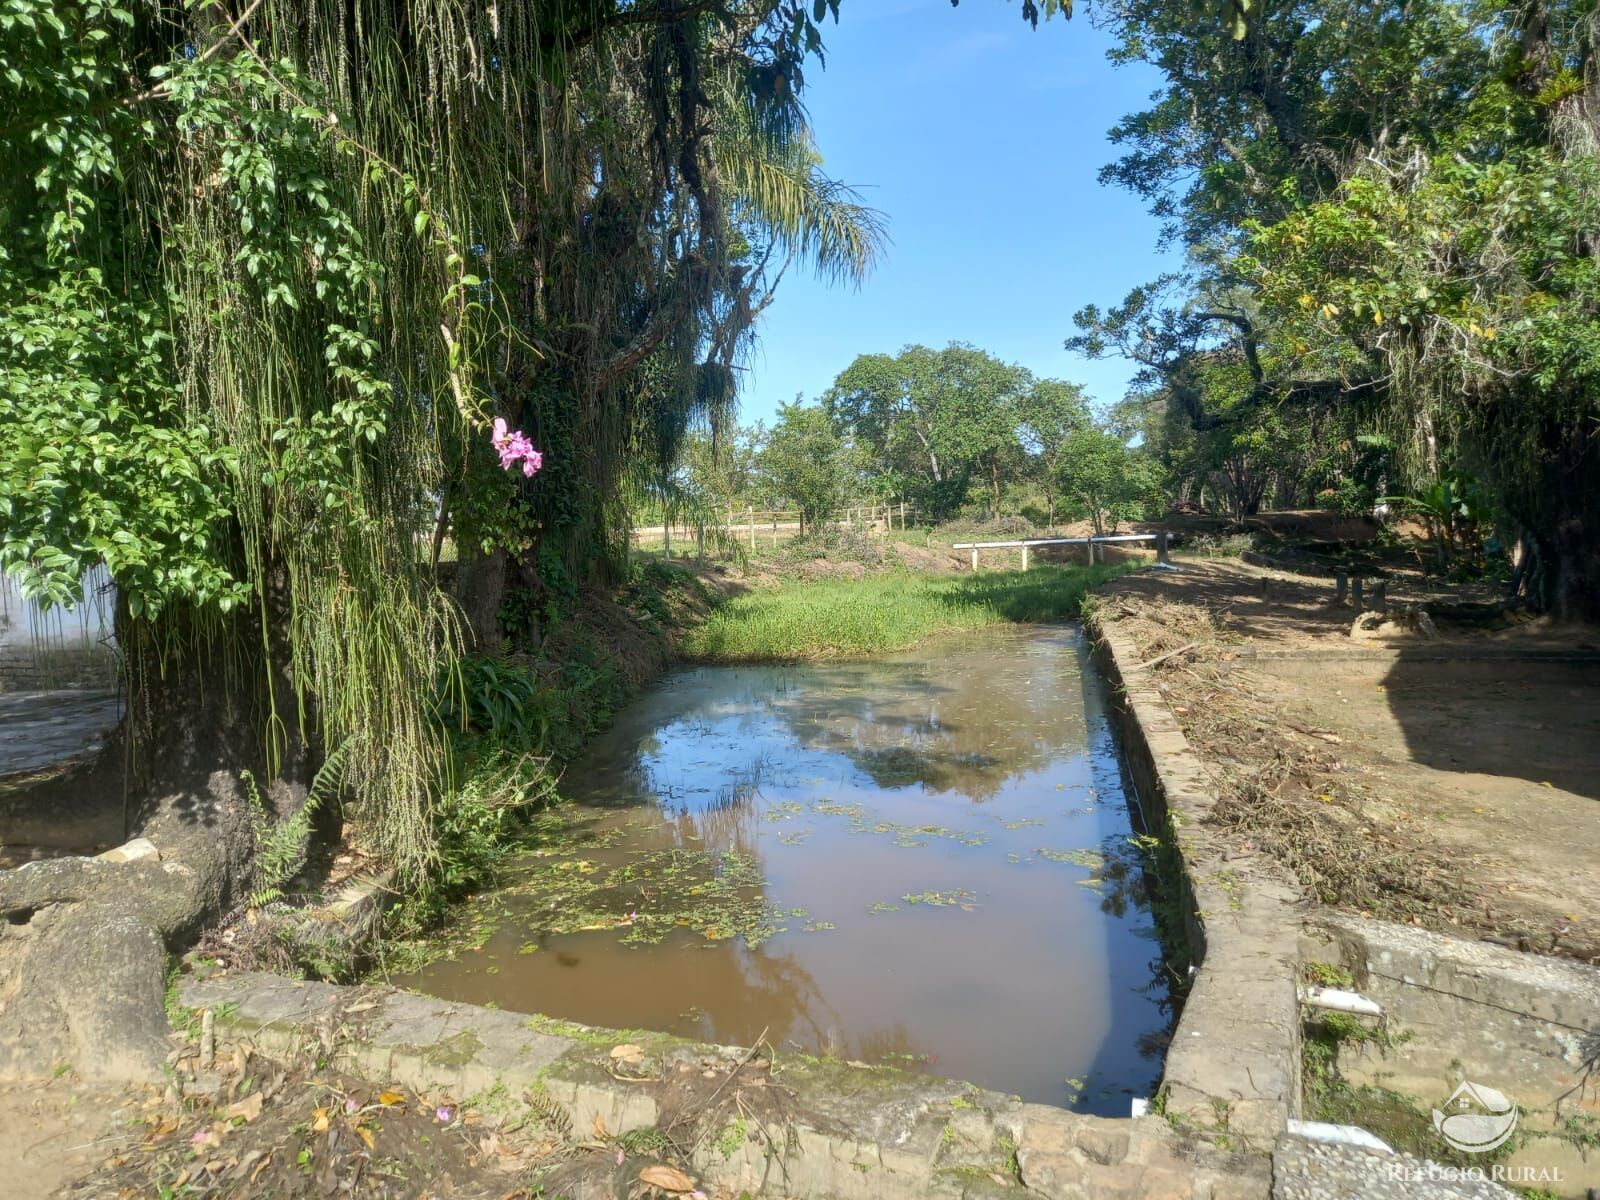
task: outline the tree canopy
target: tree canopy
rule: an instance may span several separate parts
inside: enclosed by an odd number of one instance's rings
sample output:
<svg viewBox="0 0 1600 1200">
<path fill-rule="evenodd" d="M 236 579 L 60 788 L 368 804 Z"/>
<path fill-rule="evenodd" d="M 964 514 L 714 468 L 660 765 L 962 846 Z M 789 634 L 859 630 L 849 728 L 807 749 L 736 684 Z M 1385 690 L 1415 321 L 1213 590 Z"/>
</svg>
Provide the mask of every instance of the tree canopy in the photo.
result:
<svg viewBox="0 0 1600 1200">
<path fill-rule="evenodd" d="M 848 449 L 821 407 L 806 405 L 798 401 L 780 406 L 778 418 L 762 448 L 758 459 L 763 478 L 771 493 L 798 507 L 804 525 L 814 528 L 829 520 L 849 495 L 850 477 Z"/>
<path fill-rule="evenodd" d="M 834 277 L 865 273 L 883 245 L 879 218 L 823 173 L 798 100 L 828 6 L 784 0 L 725 5 L 585 0 L 465 8 L 422 0 L 182 5 L 155 0 L 19 0 L 0 14 L 0 83 L 8 161 L 0 192 L 0 566 L 43 601 L 73 601 L 85 567 L 103 559 L 118 587 L 123 648 L 151 652 L 150 677 L 197 669 L 194 654 L 213 646 L 237 695 L 263 697 L 268 776 L 291 740 L 356 746 L 346 759 L 377 851 L 416 871 L 431 857 L 427 815 L 445 761 L 432 697 L 466 639 L 485 636 L 508 587 L 532 593 L 532 612 L 621 556 L 626 494 L 657 477 L 690 427 L 725 421 L 757 315 L 794 257 Z M 486 569 L 462 570 L 491 618 L 467 629 L 432 571 L 445 537 Z M 538 474 L 505 469 L 490 442 L 496 416 L 543 453 Z"/>
<path fill-rule="evenodd" d="M 1069 345 L 1091 354 L 1121 352 L 1141 364 L 1140 394 L 1190 428 L 1173 440 L 1200 474 L 1227 463 L 1241 509 L 1274 478 L 1327 476 L 1341 485 L 1359 472 L 1369 504 L 1381 484 L 1418 493 L 1452 476 L 1479 479 L 1507 541 L 1519 545 L 1516 584 L 1531 600 L 1567 617 L 1600 617 L 1600 392 L 1595 388 L 1597 151 L 1600 147 L 1600 14 L 1584 0 L 1532 0 L 1512 6 L 1469 0 L 1355 5 L 1309 2 L 1248 6 L 1231 29 L 1218 27 L 1178 0 L 1134 0 L 1097 9 L 1097 17 L 1119 40 L 1116 58 L 1154 63 L 1166 76 L 1151 108 L 1125 118 L 1112 133 L 1126 151 L 1103 175 L 1143 195 L 1189 253 L 1189 270 L 1135 291 L 1113 308 L 1084 307 Z"/>
<path fill-rule="evenodd" d="M 961 505 L 975 476 L 986 475 L 998 504 L 1002 460 L 1017 447 L 1017 405 L 1032 379 L 1026 371 L 968 345 L 953 344 L 936 351 L 920 345 L 908 346 L 897 355 L 863 354 L 841 373 L 821 400 L 833 421 L 859 444 L 877 476 L 894 479 L 933 517 L 945 516 Z"/>
<path fill-rule="evenodd" d="M 1047 379 L 1033 381 L 1017 403 L 1018 437 L 1026 451 L 1033 456 L 1037 467 L 1035 474 L 1045 492 L 1048 524 L 1054 526 L 1060 473 L 1067 459 L 1073 435 L 1087 426 L 1090 421 L 1088 402 L 1080 386 L 1058 380 Z"/>
</svg>

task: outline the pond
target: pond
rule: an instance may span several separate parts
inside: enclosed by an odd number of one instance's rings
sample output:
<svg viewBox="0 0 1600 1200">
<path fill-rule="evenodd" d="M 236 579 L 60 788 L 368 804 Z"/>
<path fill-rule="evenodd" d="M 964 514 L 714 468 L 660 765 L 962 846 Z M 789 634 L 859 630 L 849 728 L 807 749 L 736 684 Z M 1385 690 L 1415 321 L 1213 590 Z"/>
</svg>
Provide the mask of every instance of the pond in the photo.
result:
<svg viewBox="0 0 1600 1200">
<path fill-rule="evenodd" d="M 543 819 L 505 889 L 485 898 L 476 918 L 494 923 L 483 945 L 393 981 L 442 997 L 612 1027 L 649 1029 L 746 1046 L 763 1035 L 775 1048 L 927 1070 L 1038 1101 L 1126 1116 L 1131 1096 L 1153 1094 L 1172 1016 L 1104 690 L 1075 627 L 987 632 L 858 663 L 679 670 L 634 704 L 566 771 L 561 790 L 574 802 Z"/>
</svg>

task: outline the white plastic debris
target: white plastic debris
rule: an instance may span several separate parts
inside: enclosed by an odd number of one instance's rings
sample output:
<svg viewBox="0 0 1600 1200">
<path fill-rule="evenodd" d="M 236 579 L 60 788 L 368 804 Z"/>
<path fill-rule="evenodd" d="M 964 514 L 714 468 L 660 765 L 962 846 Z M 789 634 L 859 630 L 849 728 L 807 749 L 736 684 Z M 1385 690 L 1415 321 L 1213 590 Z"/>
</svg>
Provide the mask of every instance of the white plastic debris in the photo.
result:
<svg viewBox="0 0 1600 1200">
<path fill-rule="evenodd" d="M 1287 1127 L 1288 1132 L 1314 1141 L 1350 1145 L 1391 1154 L 1395 1153 L 1393 1148 L 1367 1130 L 1355 1126 L 1289 1119 Z"/>
<path fill-rule="evenodd" d="M 1376 1001 L 1350 990 L 1317 987 L 1313 986 L 1301 990 L 1300 998 L 1302 1003 L 1311 1007 L 1360 1015 L 1382 1017 L 1382 1008 Z"/>
</svg>

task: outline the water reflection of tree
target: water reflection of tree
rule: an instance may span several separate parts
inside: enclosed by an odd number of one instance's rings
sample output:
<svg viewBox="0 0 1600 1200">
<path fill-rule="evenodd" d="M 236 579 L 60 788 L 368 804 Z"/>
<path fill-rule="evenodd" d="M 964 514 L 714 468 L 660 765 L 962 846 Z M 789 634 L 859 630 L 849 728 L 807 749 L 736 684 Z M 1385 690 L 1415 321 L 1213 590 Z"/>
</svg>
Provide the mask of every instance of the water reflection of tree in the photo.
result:
<svg viewBox="0 0 1600 1200">
<path fill-rule="evenodd" d="M 1138 912 L 1148 912 L 1151 904 L 1149 884 L 1144 871 L 1143 857 L 1125 836 L 1113 836 L 1103 840 L 1101 847 L 1101 864 L 1093 873 L 1095 889 L 1100 895 L 1099 910 L 1112 917 L 1120 919 L 1126 916 L 1130 905 Z"/>
<path fill-rule="evenodd" d="M 1126 837 L 1112 836 L 1101 841 L 1102 864 L 1093 873 L 1101 911 L 1115 921 L 1128 922 L 1128 931 L 1150 939 L 1148 956 L 1139 954 L 1137 941 L 1114 953 L 1107 982 L 1113 995 L 1112 1020 L 1095 1061 L 1083 1077 L 1088 1085 L 1069 1094 L 1065 1103 L 1076 1111 L 1109 1115 L 1124 1111 L 1125 1095 L 1155 1094 L 1175 1024 L 1178 980 L 1171 971 L 1150 916 L 1159 897 L 1159 881 L 1145 872 L 1144 856 Z M 1160 1024 L 1151 1025 L 1149 1012 L 1143 1005 L 1114 1002 L 1129 992 L 1147 997 L 1160 1015 Z M 1139 1062 L 1151 1071 L 1147 1085 L 1138 1081 Z M 1139 1058 L 1130 1060 L 1126 1052 L 1130 1044 Z"/>
<path fill-rule="evenodd" d="M 722 783 L 702 799 L 670 796 L 661 801 L 669 816 L 667 835 L 678 845 L 715 855 L 730 850 L 765 866 L 760 851 L 761 810 L 758 802 L 761 785 L 771 766 L 770 757 L 761 752 L 741 766 L 722 766 Z M 723 999 L 752 1014 L 759 1013 L 775 1041 L 804 1029 L 814 1044 L 820 1045 L 827 1031 L 841 1022 L 811 975 L 793 954 L 774 954 L 768 945 L 754 950 L 731 947 L 727 949 L 738 968 L 737 996 L 723 991 Z"/>
<path fill-rule="evenodd" d="M 768 1037 L 775 1045 L 790 1040 L 819 1047 L 824 1045 L 829 1031 L 839 1029 L 843 1018 L 828 1002 L 815 980 L 793 955 L 776 955 L 763 948 L 741 954 L 745 983 L 751 997 L 751 1005 L 768 1029 Z M 802 1040 L 801 1029 L 809 1032 L 809 1042 Z"/>
<path fill-rule="evenodd" d="M 1009 778 L 1033 770 L 1064 754 L 1082 753 L 1087 747 L 1078 682 L 1081 663 L 1075 647 L 1064 642 L 1008 641 L 934 656 L 924 661 L 857 664 L 810 669 L 806 684 L 771 698 L 769 704 L 804 748 L 845 755 L 880 788 L 920 787 L 933 793 L 958 792 L 979 800 L 992 798 Z"/>
<path fill-rule="evenodd" d="M 933 1061 L 935 1056 L 914 1042 L 903 1025 L 897 1023 L 889 1028 L 877 1030 L 860 1035 L 856 1040 L 857 1056 L 866 1062 L 912 1067 Z"/>
<path fill-rule="evenodd" d="M 1131 841 L 1124 837 L 1110 837 L 1102 842 L 1103 865 L 1094 873 L 1101 895 L 1100 910 L 1113 918 L 1124 919 L 1131 907 L 1136 913 L 1149 914 L 1157 898 L 1160 882 L 1146 873 L 1145 857 Z M 1134 1042 L 1141 1058 L 1162 1063 L 1169 1046 L 1177 1012 L 1174 987 L 1179 981 L 1174 977 L 1152 922 L 1144 921 L 1135 931 L 1151 937 L 1155 948 L 1146 965 L 1147 979 L 1135 990 L 1152 998 L 1166 1019 L 1161 1026 L 1141 1032 Z"/>
<path fill-rule="evenodd" d="M 568 775 L 582 780 L 581 800 L 601 804 L 629 803 L 649 794 L 671 809 L 736 804 L 758 787 L 718 763 L 721 788 L 706 800 L 696 791 L 709 769 L 690 757 L 734 745 L 746 751 L 757 745 L 777 754 L 792 737 L 806 752 L 844 755 L 877 786 L 886 789 L 921 788 L 933 793 L 961 793 L 980 800 L 991 798 L 1010 777 L 1037 769 L 1051 759 L 1087 750 L 1081 684 L 1083 665 L 1079 646 L 1066 635 L 985 636 L 964 647 L 943 643 L 934 649 L 892 660 L 785 668 L 722 669 L 682 681 L 630 711 Z"/>
</svg>

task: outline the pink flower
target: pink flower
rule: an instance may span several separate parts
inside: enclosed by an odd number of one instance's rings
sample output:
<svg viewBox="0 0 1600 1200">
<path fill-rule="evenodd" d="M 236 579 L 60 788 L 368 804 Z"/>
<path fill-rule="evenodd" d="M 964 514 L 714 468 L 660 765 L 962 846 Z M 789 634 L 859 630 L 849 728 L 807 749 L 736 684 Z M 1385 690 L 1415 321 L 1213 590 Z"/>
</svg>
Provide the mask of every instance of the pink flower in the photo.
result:
<svg viewBox="0 0 1600 1200">
<path fill-rule="evenodd" d="M 490 444 L 497 452 L 502 469 L 511 469 L 516 463 L 521 462 L 524 475 L 531 478 L 542 467 L 543 455 L 533 445 L 530 439 L 523 432 L 509 430 L 505 418 L 495 418 Z"/>
</svg>

